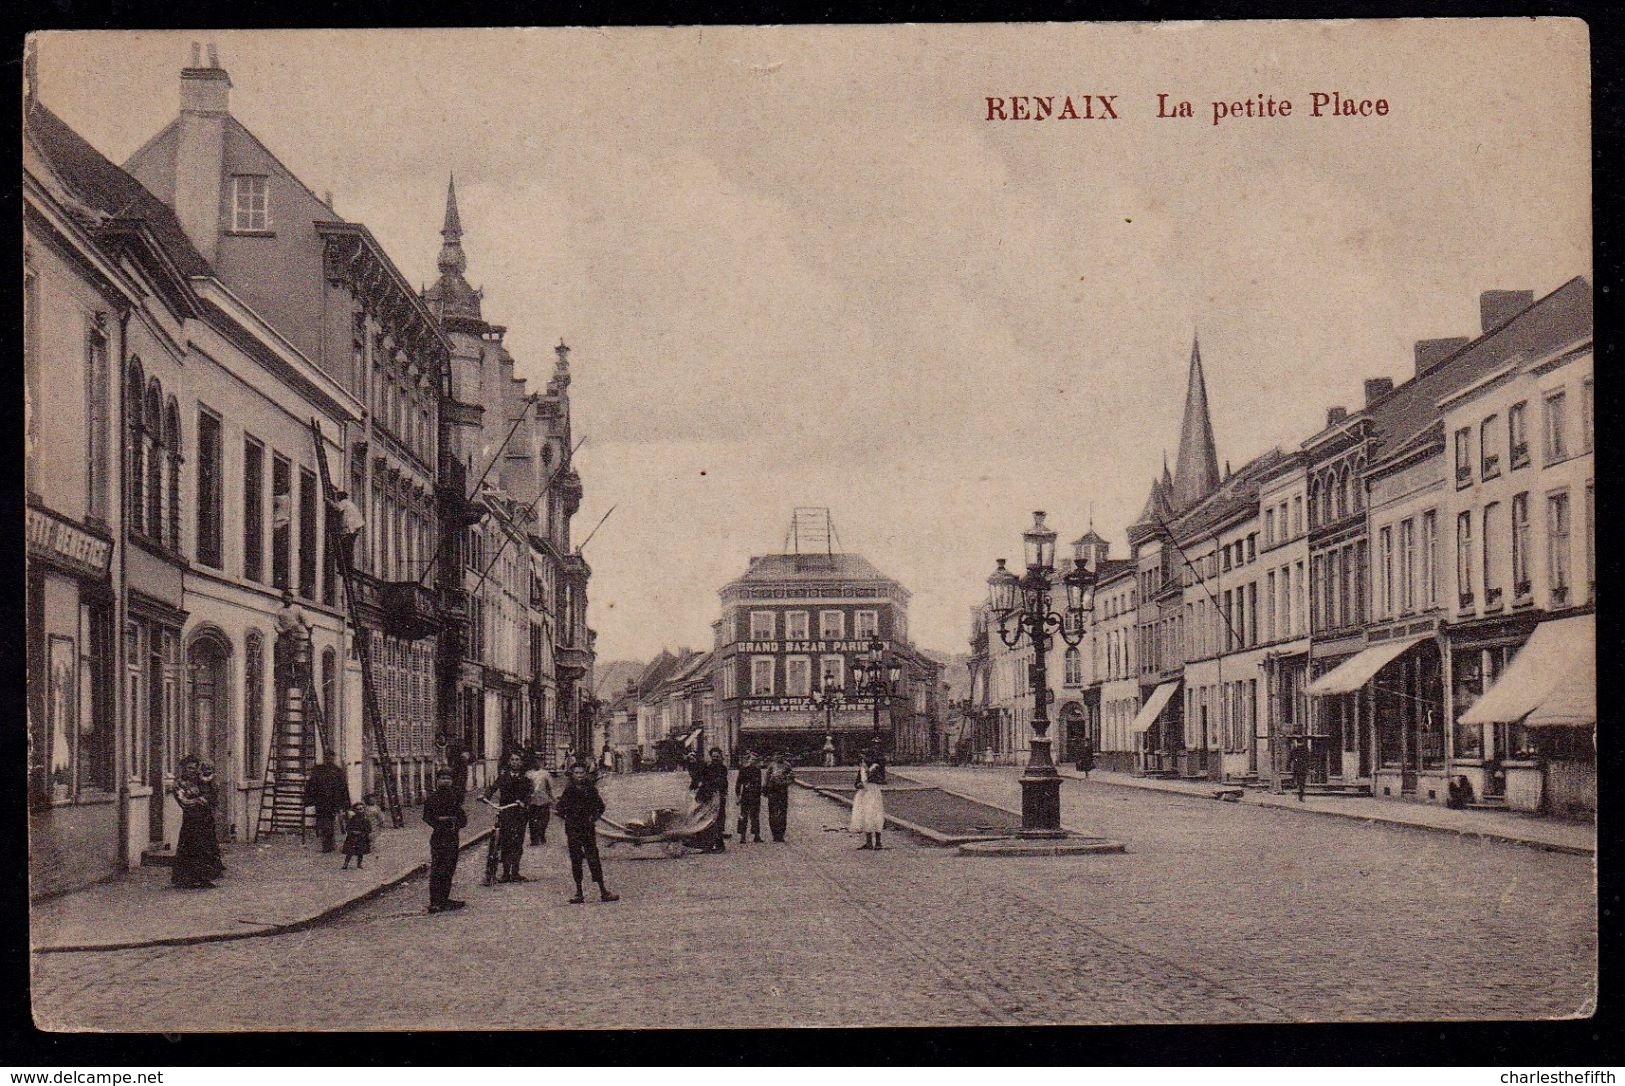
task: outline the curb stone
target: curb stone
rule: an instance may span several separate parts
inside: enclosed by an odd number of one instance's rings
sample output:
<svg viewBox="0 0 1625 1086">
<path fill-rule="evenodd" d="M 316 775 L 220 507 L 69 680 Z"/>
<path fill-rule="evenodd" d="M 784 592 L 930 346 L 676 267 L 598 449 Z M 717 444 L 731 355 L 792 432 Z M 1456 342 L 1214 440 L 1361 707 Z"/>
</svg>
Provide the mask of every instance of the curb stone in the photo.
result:
<svg viewBox="0 0 1625 1086">
<path fill-rule="evenodd" d="M 307 916 L 294 920 L 252 927 L 242 931 L 215 931 L 113 943 L 54 945 L 31 947 L 34 954 L 104 952 L 157 947 L 194 945 L 280 935 L 307 929 L 329 920 L 427 871 L 429 862 L 425 861 L 352 897 Z M 496 831 L 491 827 L 477 833 L 459 846 L 460 853 L 485 841 Z"/>
</svg>

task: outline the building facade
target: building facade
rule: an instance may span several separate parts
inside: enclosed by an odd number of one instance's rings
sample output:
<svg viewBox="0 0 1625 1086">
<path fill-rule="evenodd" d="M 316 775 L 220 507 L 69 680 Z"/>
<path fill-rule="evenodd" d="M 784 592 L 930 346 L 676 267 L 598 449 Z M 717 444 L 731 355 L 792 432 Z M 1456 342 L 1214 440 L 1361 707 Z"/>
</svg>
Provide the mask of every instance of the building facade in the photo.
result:
<svg viewBox="0 0 1625 1086">
<path fill-rule="evenodd" d="M 941 667 L 915 650 L 907 638 L 908 590 L 857 554 L 773 554 L 753 557 L 745 573 L 721 589 L 722 614 L 712 680 L 720 719 L 712 721 L 710 743 L 728 750 L 785 751 L 810 758 L 831 737 L 842 765 L 855 761 L 878 737 L 891 754 L 898 755 L 898 736 L 908 734 L 911 718 L 934 710 L 932 699 L 916 699 L 920 684 L 935 689 Z M 894 696 L 859 696 L 852 684 L 852 662 L 869 651 L 871 639 L 879 639 L 887 655 L 903 665 L 903 677 Z M 841 691 L 840 705 L 826 711 L 813 703 L 813 691 Z"/>
</svg>

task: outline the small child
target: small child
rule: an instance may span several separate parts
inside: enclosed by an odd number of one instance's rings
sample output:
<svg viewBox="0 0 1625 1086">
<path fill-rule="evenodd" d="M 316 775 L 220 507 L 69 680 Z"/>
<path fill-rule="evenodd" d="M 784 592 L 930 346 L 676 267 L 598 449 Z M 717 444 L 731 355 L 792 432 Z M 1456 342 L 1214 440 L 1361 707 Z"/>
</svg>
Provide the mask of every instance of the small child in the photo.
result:
<svg viewBox="0 0 1625 1086">
<path fill-rule="evenodd" d="M 356 861 L 356 868 L 362 870 L 364 855 L 371 850 L 372 825 L 364 802 L 355 802 L 345 820 L 345 837 L 343 847 L 344 857 L 343 868 L 348 869 L 352 856 Z"/>
<path fill-rule="evenodd" d="M 363 797 L 365 812 L 371 827 L 371 836 L 375 841 L 385 827 L 384 816 L 375 793 L 367 793 Z"/>
</svg>

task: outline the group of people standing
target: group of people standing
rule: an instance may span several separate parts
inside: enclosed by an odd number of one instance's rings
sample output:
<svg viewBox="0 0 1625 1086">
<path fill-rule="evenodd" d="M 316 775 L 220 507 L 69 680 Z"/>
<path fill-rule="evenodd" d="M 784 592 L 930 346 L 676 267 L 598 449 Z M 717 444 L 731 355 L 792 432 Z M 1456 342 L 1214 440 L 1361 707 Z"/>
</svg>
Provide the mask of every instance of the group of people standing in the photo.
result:
<svg viewBox="0 0 1625 1086">
<path fill-rule="evenodd" d="M 563 826 L 575 892 L 569 903 L 584 903 L 583 866 L 598 889 L 601 902 L 615 902 L 620 898 L 606 887 L 596 840 L 596 823 L 606 809 L 590 767 L 580 761 L 569 765 L 563 791 L 555 796 L 551 776 L 538 757 L 515 752 L 504 759 L 499 774 L 480 798 L 498 813 L 484 881 L 486 885 L 530 881 L 520 871 L 527 834 L 533 847 L 545 844 L 547 827 L 555 813 Z M 431 826 L 428 912 L 437 913 L 462 908 L 467 903 L 449 897 L 459 853 L 459 832 L 468 825 L 463 792 L 449 766 L 437 772 L 435 791 L 424 801 L 423 820 Z"/>
<path fill-rule="evenodd" d="M 738 841 L 764 843 L 761 834 L 761 808 L 766 799 L 769 828 L 773 841 L 783 843 L 787 832 L 789 791 L 794 779 L 793 769 L 783 755 L 775 754 L 762 765 L 754 753 L 747 753 L 735 778 L 732 789 L 738 808 L 735 828 Z M 693 843 L 702 852 L 721 852 L 726 850 L 725 833 L 729 787 L 729 770 L 720 748 L 713 747 L 703 763 L 697 756 L 690 758 L 687 766 L 695 805 L 700 806 L 715 800 L 718 805 L 717 815 L 707 831 Z"/>
</svg>

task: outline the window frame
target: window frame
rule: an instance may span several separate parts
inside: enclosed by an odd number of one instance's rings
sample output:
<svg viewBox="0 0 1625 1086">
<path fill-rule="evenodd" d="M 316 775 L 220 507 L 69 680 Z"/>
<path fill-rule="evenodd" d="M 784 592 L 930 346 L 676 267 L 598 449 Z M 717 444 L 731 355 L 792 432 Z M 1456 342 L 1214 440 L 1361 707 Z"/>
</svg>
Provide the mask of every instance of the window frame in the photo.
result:
<svg viewBox="0 0 1625 1086">
<path fill-rule="evenodd" d="M 749 619 L 750 641 L 755 642 L 771 642 L 775 640 L 777 625 L 776 612 L 771 610 L 751 610 Z M 759 635 L 764 623 L 767 632 L 765 637 Z"/>
<path fill-rule="evenodd" d="M 846 622 L 846 612 L 838 609 L 820 609 L 819 614 L 819 640 L 845 640 Z M 833 633 L 829 632 L 831 625 L 829 620 L 832 615 L 835 619 Z"/>
<path fill-rule="evenodd" d="M 785 641 L 804 641 L 811 640 L 810 612 L 806 610 L 789 610 L 784 613 L 785 621 Z M 794 628 L 799 625 L 800 633 Z"/>
<path fill-rule="evenodd" d="M 225 547 L 224 532 L 224 506 L 225 430 L 222 416 L 199 402 L 197 428 L 198 434 L 197 467 L 194 488 L 196 499 L 196 538 L 194 542 L 195 560 L 200 564 L 219 571 L 224 568 Z M 212 448 L 209 435 L 212 431 Z"/>
<path fill-rule="evenodd" d="M 751 659 L 750 682 L 751 697 L 776 697 L 776 657 L 769 655 L 753 655 Z M 757 680 L 762 673 L 764 664 L 766 677 L 765 690 Z"/>
<path fill-rule="evenodd" d="M 234 234 L 266 234 L 272 232 L 269 195 L 269 176 L 264 174 L 233 174 L 231 193 L 232 226 L 230 232 Z M 260 217 L 257 226 L 253 220 L 256 214 Z"/>
</svg>

